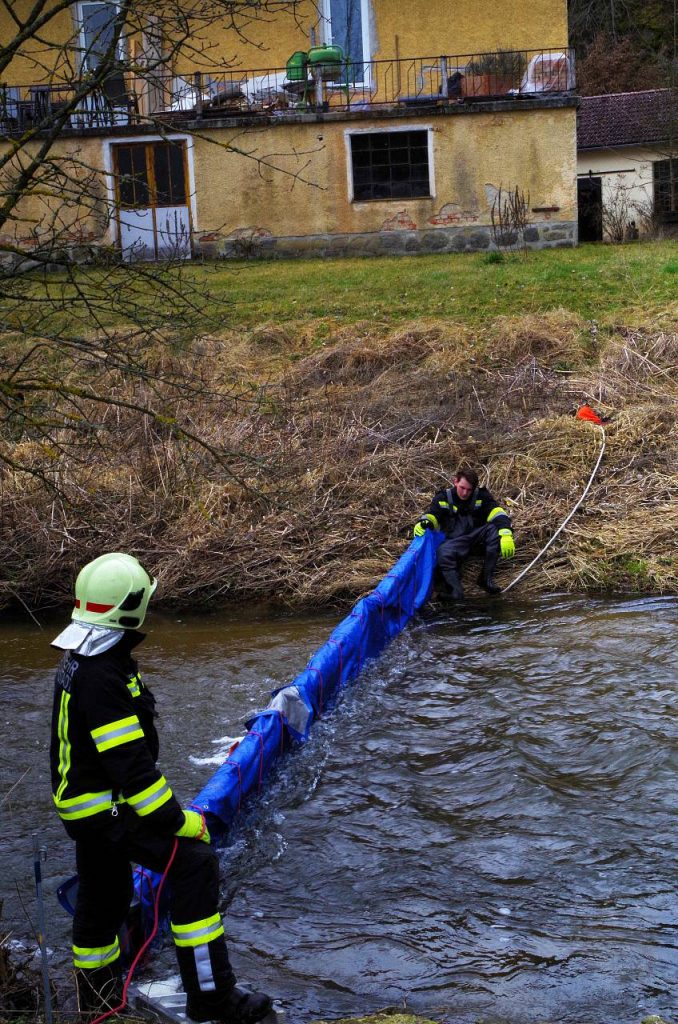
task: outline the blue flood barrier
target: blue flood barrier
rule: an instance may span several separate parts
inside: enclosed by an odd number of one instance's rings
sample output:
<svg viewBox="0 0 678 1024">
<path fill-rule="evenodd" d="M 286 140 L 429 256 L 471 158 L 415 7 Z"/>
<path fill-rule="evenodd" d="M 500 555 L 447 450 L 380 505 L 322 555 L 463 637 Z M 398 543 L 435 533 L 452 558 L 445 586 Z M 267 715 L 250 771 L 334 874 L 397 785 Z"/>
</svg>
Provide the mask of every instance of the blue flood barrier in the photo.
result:
<svg viewBox="0 0 678 1024">
<path fill-rule="evenodd" d="M 314 721 L 332 707 L 342 688 L 359 674 L 366 662 L 375 659 L 392 639 L 397 636 L 430 596 L 438 547 L 445 535 L 428 529 L 422 537 L 414 538 L 402 556 L 372 592 L 359 600 L 348 615 L 337 625 L 326 642 L 313 654 L 307 665 L 291 683 L 274 691 L 269 705 L 246 722 L 247 733 L 190 804 L 204 813 L 212 836 L 217 839 L 223 835 L 248 798 L 261 792 L 266 779 L 281 757 L 292 744 L 305 742 Z M 135 890 L 149 934 L 153 916 L 153 895 L 161 876 L 142 868 L 135 870 Z"/>
</svg>

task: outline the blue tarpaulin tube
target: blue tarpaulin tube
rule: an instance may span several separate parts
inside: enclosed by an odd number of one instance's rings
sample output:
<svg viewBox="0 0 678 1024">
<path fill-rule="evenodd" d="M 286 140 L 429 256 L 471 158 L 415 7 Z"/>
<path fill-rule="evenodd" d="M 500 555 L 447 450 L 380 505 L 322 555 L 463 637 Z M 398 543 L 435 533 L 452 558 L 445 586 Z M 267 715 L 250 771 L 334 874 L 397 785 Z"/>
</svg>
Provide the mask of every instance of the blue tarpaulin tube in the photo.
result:
<svg viewBox="0 0 678 1024">
<path fill-rule="evenodd" d="M 428 529 L 422 537 L 415 538 L 398 561 L 372 592 L 357 602 L 349 614 L 339 623 L 323 646 L 314 653 L 305 669 L 289 684 L 275 691 L 268 706 L 246 722 L 247 733 L 190 804 L 205 814 L 210 832 L 215 839 L 222 835 L 239 812 L 246 798 L 261 792 L 268 775 L 291 744 L 305 741 L 315 720 L 334 704 L 341 689 L 359 674 L 367 661 L 375 659 L 427 600 L 431 591 L 438 547 L 445 535 Z M 150 906 L 150 890 L 156 887 L 161 877 L 147 871 L 136 869 L 135 889 L 144 909 Z"/>
<path fill-rule="evenodd" d="M 339 623 L 323 646 L 311 657 L 306 668 L 287 686 L 275 691 L 270 705 L 247 722 L 248 733 L 198 794 L 192 804 L 206 814 L 211 832 L 217 835 L 228 827 L 247 796 L 260 792 L 265 779 L 290 742 L 307 740 L 313 721 L 333 704 L 341 688 L 357 676 L 367 661 L 376 658 L 392 638 L 399 633 L 430 596 L 437 548 L 444 535 L 428 530 L 422 538 L 415 538 L 396 564 L 373 592 L 358 601 L 346 618 Z"/>
</svg>

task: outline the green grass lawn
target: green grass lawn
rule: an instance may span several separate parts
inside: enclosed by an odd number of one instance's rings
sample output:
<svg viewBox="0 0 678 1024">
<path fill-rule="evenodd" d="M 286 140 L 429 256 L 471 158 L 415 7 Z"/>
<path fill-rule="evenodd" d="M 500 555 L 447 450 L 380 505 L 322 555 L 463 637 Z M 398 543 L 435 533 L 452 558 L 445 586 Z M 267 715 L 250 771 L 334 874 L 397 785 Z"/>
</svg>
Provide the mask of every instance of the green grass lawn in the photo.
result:
<svg viewBox="0 0 678 1024">
<path fill-rule="evenodd" d="M 198 321 L 204 316 L 204 330 L 324 319 L 330 324 L 371 320 L 389 325 L 424 318 L 450 319 L 472 325 L 497 316 L 544 312 L 561 307 L 604 325 L 621 321 L 630 325 L 668 312 L 678 316 L 678 240 L 621 246 L 585 245 L 575 249 L 557 249 L 510 255 L 496 263 L 496 254 L 445 254 L 426 256 L 337 259 L 312 259 L 188 264 L 167 273 L 164 284 L 153 285 L 153 278 L 164 279 L 162 268 L 140 267 L 132 285 L 126 272 L 87 268 L 76 271 L 77 288 L 58 274 L 48 276 L 47 292 L 55 303 L 46 302 L 45 284 L 37 279 L 12 282 L 4 306 L 13 309 L 5 321 L 30 334 L 29 325 L 86 330 L 96 322 L 109 325 L 133 319 L 141 326 L 144 321 L 143 308 L 148 307 L 155 327 L 171 321 L 178 305 L 166 282 L 190 297 L 198 308 Z"/>
<path fill-rule="evenodd" d="M 262 262 L 190 269 L 192 279 L 207 271 L 208 289 L 228 304 L 228 321 L 231 325 L 328 317 L 350 322 L 359 320 L 400 321 L 429 317 L 454 319 L 471 323 L 502 314 L 538 313 L 562 307 L 594 320 L 645 317 L 659 313 L 678 300 L 678 241 L 620 246 L 588 245 L 573 249 L 548 250 L 506 257 L 502 262 L 491 262 L 485 254 Z"/>
</svg>

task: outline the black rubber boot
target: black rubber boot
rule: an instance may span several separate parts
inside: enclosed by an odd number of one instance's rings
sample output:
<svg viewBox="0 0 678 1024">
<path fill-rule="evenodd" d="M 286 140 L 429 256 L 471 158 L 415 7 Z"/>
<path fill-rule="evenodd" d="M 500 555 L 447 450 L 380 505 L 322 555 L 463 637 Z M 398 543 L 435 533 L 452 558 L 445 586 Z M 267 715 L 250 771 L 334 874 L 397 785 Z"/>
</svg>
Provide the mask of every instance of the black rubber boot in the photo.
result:
<svg viewBox="0 0 678 1024">
<path fill-rule="evenodd" d="M 119 1007 L 122 1001 L 122 976 L 120 964 L 118 963 L 89 970 L 75 968 L 75 977 L 79 1011 L 92 1019 L 108 1011 Z"/>
<path fill-rule="evenodd" d="M 501 588 L 494 582 L 494 574 L 498 559 L 499 551 L 491 550 L 486 552 L 483 569 L 478 579 L 478 585 L 489 594 L 493 595 L 497 595 L 501 593 Z"/>
<path fill-rule="evenodd" d="M 443 592 L 443 596 L 449 600 L 456 600 L 460 601 L 464 599 L 464 592 L 458 572 L 448 568 L 443 571 L 443 576 L 446 586 L 446 592 Z"/>
<path fill-rule="evenodd" d="M 189 1019 L 198 1022 L 214 1021 L 223 1024 L 255 1024 L 268 1015 L 272 1008 L 272 999 L 263 993 L 250 993 L 234 985 L 229 991 L 200 992 L 187 995 L 186 1014 Z"/>
<path fill-rule="evenodd" d="M 492 577 L 487 577 L 483 571 L 478 578 L 478 585 L 490 595 L 500 595 L 503 589 L 497 585 Z"/>
</svg>

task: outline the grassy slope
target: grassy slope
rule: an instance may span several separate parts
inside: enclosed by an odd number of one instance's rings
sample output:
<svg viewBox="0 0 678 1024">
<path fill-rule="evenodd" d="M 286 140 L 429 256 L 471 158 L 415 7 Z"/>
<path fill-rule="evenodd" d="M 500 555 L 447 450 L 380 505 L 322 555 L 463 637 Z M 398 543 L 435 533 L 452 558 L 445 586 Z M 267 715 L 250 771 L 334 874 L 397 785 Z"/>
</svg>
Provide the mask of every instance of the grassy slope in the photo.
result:
<svg viewBox="0 0 678 1024">
<path fill-rule="evenodd" d="M 527 582 L 530 590 L 601 588 L 666 593 L 678 590 L 675 548 L 676 419 L 678 346 L 678 247 L 664 244 L 549 251 L 492 263 L 482 256 L 323 261 L 186 268 L 187 277 L 213 294 L 203 301 L 211 333 L 174 352 L 143 345 L 139 354 L 148 367 L 198 382 L 201 402 L 127 382 L 104 362 L 77 368 L 118 397 L 147 400 L 228 450 L 233 477 L 173 432 L 121 412 L 92 413 L 105 456 L 89 442 L 59 458 L 25 435 L 10 445 L 15 462 L 59 476 L 63 502 L 23 474 L 7 474 L 3 488 L 4 593 L 31 603 L 66 598 L 66 583 L 82 560 L 110 547 L 133 550 L 161 575 L 160 598 L 182 601 L 268 600 L 297 606 L 349 600 L 373 586 L 406 545 L 414 518 L 464 457 L 477 464 L 515 519 L 519 558 L 501 574 L 505 583 L 540 549 L 575 503 L 589 477 L 601 439 L 571 414 L 586 399 L 612 415 L 605 461 L 585 505 Z M 229 305 L 220 307 L 213 293 L 221 291 Z"/>
<path fill-rule="evenodd" d="M 222 326 L 255 326 L 268 321 L 276 323 L 324 321 L 336 325 L 371 319 L 391 325 L 423 318 L 448 318 L 475 326 L 489 317 L 544 312 L 563 307 L 584 317 L 605 321 L 620 320 L 629 325 L 664 311 L 678 302 L 678 242 L 661 242 L 618 247 L 585 245 L 575 249 L 556 249 L 509 257 L 496 264 L 493 254 L 443 255 L 383 258 L 244 262 L 184 266 L 177 275 L 180 287 L 193 287 L 207 319 L 215 318 Z M 83 323 L 89 318 L 71 285 L 63 285 L 65 295 L 73 297 L 68 308 L 68 324 L 81 314 Z M 103 324 L 115 322 L 117 308 L 129 300 L 129 288 L 112 310 L 98 309 Z M 111 288 L 111 277 L 108 272 L 82 270 L 89 280 Z M 62 280 L 54 274 L 50 291 L 61 294 Z M 171 317 L 172 298 L 156 300 Z M 141 305 L 146 287 L 142 277 L 136 299 Z"/>
<path fill-rule="evenodd" d="M 328 318 L 349 322 L 375 318 L 392 324 L 426 317 L 447 318 L 478 325 L 488 316 L 524 314 L 565 308 L 586 318 L 607 319 L 623 316 L 627 322 L 663 311 L 667 305 L 678 302 L 678 244 L 666 242 L 627 247 L 583 246 L 578 249 L 558 249 L 509 258 L 500 263 L 489 262 L 486 255 L 447 255 L 422 257 L 281 262 L 241 265 L 213 271 L 213 291 L 229 303 L 231 324 L 255 325 L 263 320 L 283 321 Z"/>
</svg>

